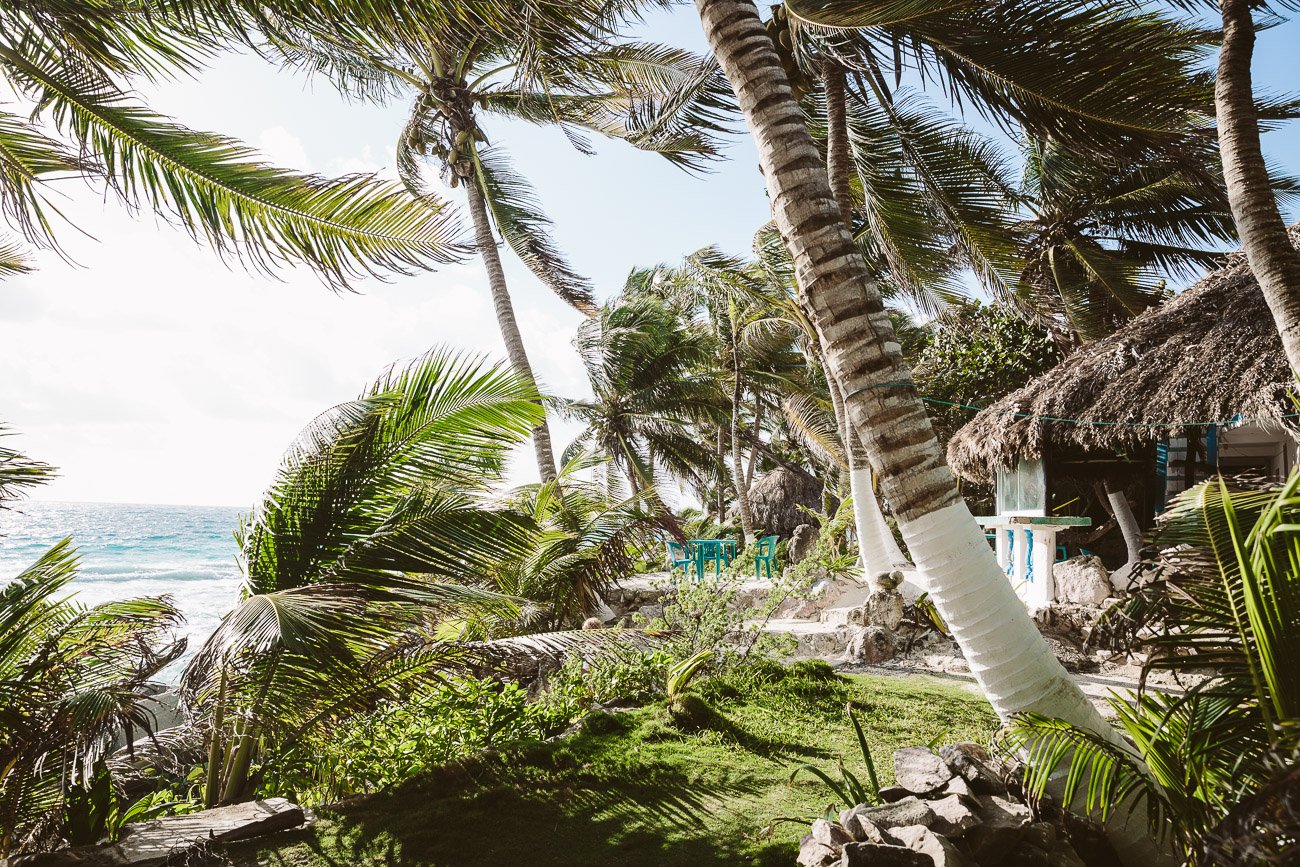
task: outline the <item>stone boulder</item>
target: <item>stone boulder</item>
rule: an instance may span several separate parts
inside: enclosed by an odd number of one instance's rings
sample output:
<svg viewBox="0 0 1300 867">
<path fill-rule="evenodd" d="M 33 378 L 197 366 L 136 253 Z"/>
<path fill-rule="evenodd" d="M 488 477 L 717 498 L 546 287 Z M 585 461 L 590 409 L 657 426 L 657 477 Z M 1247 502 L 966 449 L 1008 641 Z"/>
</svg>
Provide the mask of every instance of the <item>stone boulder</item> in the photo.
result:
<svg viewBox="0 0 1300 867">
<path fill-rule="evenodd" d="M 871 594 L 864 605 L 866 625 L 879 626 L 891 631 L 896 631 L 901 623 L 904 613 L 904 598 L 897 590 L 889 589 L 880 589 Z"/>
<path fill-rule="evenodd" d="M 845 662 L 861 664 L 878 664 L 892 659 L 897 651 L 897 640 L 892 632 L 880 626 L 848 626 L 849 637 L 843 656 Z"/>
<path fill-rule="evenodd" d="M 819 534 L 818 528 L 808 523 L 804 523 L 797 526 L 793 532 L 787 548 L 786 557 L 788 563 L 792 566 L 801 562 L 808 556 L 816 542 Z"/>
<path fill-rule="evenodd" d="M 954 775 L 941 758 L 923 747 L 910 747 L 896 750 L 893 757 L 896 784 L 917 795 L 923 795 L 937 790 L 946 784 Z"/>
<path fill-rule="evenodd" d="M 792 536 L 798 526 L 809 523 L 810 517 L 799 506 L 819 511 L 821 507 L 822 483 L 807 472 L 785 467 L 778 467 L 768 472 L 751 487 L 749 497 L 751 512 L 755 525 L 765 533 L 786 537 Z"/>
<path fill-rule="evenodd" d="M 1054 564 L 1052 572 L 1054 578 L 1056 598 L 1061 601 L 1092 606 L 1099 606 L 1114 593 L 1109 573 L 1099 557 L 1083 555 Z"/>
<path fill-rule="evenodd" d="M 934 861 L 930 856 L 903 846 L 865 842 L 856 842 L 843 846 L 841 867 L 934 867 Z"/>
</svg>

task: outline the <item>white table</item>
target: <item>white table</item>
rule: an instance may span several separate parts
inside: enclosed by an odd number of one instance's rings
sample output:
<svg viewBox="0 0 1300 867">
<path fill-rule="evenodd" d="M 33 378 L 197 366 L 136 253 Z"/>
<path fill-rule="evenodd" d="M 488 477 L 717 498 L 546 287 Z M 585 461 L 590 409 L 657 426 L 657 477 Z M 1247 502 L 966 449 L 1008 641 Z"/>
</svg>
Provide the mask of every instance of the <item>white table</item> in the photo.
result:
<svg viewBox="0 0 1300 867">
<path fill-rule="evenodd" d="M 1056 535 L 1062 529 L 1091 526 L 1091 519 L 1086 517 L 1031 516 L 1025 515 L 1000 515 L 996 516 L 982 516 L 975 518 L 981 526 L 994 534 L 997 559 L 1020 597 L 1030 609 L 1043 608 L 1055 600 L 1053 570 L 1057 552 Z"/>
</svg>

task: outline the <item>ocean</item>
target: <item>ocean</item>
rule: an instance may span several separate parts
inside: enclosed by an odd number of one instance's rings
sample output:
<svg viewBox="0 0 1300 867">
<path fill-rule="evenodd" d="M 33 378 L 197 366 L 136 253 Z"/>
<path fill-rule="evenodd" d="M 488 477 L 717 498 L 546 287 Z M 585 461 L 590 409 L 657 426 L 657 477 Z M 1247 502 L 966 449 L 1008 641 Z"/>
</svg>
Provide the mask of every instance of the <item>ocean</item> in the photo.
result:
<svg viewBox="0 0 1300 867">
<path fill-rule="evenodd" d="M 213 631 L 221 618 L 234 604 L 240 579 L 233 533 L 242 509 L 218 507 L 19 501 L 0 511 L 0 584 L 15 576 L 57 541 L 70 535 L 81 559 L 79 573 L 70 586 L 79 601 L 87 605 L 128 597 L 170 595 L 186 617 L 187 656 L 195 652 Z M 174 664 L 165 674 L 165 679 L 175 680 L 182 664 Z"/>
</svg>

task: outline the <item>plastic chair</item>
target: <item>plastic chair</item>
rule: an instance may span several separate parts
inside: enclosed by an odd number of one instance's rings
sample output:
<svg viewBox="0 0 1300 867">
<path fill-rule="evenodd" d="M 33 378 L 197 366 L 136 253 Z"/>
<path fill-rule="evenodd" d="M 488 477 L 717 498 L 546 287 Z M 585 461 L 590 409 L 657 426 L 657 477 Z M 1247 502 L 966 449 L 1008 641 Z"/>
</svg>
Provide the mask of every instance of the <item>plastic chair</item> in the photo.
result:
<svg viewBox="0 0 1300 867">
<path fill-rule="evenodd" d="M 760 568 L 765 574 L 770 580 L 772 568 L 775 563 L 776 548 L 779 537 L 774 535 L 760 538 L 756 541 L 755 576 L 760 577 Z"/>
<path fill-rule="evenodd" d="M 675 572 L 678 568 L 682 569 L 684 575 L 689 575 L 695 563 L 695 559 L 688 550 L 686 546 L 674 541 L 665 541 L 670 567 L 670 573 Z"/>
</svg>

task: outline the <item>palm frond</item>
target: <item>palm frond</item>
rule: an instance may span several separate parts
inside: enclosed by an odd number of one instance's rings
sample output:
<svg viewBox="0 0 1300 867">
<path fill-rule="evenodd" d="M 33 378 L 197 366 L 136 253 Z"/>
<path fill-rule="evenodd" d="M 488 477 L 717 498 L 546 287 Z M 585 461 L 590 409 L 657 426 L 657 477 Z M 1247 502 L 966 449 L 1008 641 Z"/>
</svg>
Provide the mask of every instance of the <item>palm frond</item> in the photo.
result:
<svg viewBox="0 0 1300 867">
<path fill-rule="evenodd" d="M 289 264 L 306 264 L 335 285 L 345 285 L 350 279 L 390 271 L 405 273 L 453 261 L 468 253 L 451 209 L 429 197 L 415 198 L 398 186 L 359 174 L 331 180 L 270 167 L 257 161 L 254 152 L 222 136 L 188 130 L 132 102 L 112 85 L 85 72 L 61 67 L 46 57 L 32 59 L 0 45 L 0 62 L 8 68 L 11 79 L 51 112 L 56 122 L 74 137 L 87 154 L 97 158 L 105 178 L 130 206 L 149 206 L 166 215 L 192 235 L 205 237 L 218 251 L 232 252 L 254 267 L 267 271 Z"/>
<path fill-rule="evenodd" d="M 475 178 L 481 189 L 493 221 L 504 240 L 529 269 L 558 296 L 580 311 L 589 315 L 595 310 L 590 283 L 574 271 L 554 245 L 550 235 L 552 223 L 541 210 L 534 191 L 525 179 L 514 171 L 504 153 L 494 147 L 474 150 Z"/>
</svg>

